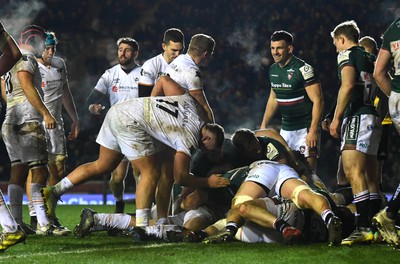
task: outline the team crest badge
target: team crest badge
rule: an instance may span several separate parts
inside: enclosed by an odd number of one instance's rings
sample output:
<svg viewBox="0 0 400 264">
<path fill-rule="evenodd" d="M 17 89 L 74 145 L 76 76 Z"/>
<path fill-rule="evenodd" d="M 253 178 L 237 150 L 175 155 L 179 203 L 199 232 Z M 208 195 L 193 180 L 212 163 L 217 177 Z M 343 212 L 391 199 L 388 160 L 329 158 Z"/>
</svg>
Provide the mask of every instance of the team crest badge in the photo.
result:
<svg viewBox="0 0 400 264">
<path fill-rule="evenodd" d="M 118 88 L 115 84 L 112 88 L 113 93 L 114 92 L 118 92 Z"/>
<path fill-rule="evenodd" d="M 291 73 L 288 73 L 288 80 L 291 80 L 293 76 L 293 72 L 289 72 Z"/>
</svg>

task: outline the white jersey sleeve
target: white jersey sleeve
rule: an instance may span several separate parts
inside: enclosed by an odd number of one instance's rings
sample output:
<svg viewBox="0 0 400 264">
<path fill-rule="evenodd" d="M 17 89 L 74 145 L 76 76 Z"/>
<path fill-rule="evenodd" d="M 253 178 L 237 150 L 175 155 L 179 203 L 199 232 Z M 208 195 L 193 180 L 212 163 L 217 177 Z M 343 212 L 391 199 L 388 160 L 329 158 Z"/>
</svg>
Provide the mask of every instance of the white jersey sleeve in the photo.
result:
<svg viewBox="0 0 400 264">
<path fill-rule="evenodd" d="M 162 54 L 160 54 L 146 61 L 142 66 L 140 77 L 139 79 L 139 83 L 146 85 L 154 85 L 160 76 L 165 73 L 165 71 L 168 65 L 164 58 L 163 58 Z"/>
<path fill-rule="evenodd" d="M 177 57 L 174 61 L 169 64 L 165 72 L 170 75 L 170 77 L 183 87 L 185 89 L 190 91 L 193 90 L 203 90 L 203 81 L 201 72 L 198 66 L 194 62 L 188 54 L 182 54 Z"/>
</svg>

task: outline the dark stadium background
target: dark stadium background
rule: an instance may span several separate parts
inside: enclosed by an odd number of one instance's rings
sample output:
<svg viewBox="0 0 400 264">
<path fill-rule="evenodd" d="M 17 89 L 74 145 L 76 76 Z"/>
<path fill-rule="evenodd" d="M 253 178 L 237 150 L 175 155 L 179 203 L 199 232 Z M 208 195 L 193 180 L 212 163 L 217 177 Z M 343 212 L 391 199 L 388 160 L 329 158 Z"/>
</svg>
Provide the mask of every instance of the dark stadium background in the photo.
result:
<svg viewBox="0 0 400 264">
<path fill-rule="evenodd" d="M 256 130 L 260 124 L 269 90 L 267 72 L 271 62 L 268 39 L 272 32 L 282 29 L 292 32 L 295 38 L 295 54 L 314 66 L 319 74 L 325 100 L 325 109 L 328 111 L 338 91 L 336 56 L 330 33 L 337 24 L 346 20 L 355 19 L 361 30 L 361 36 L 370 35 L 381 45 L 380 37 L 386 28 L 400 13 L 400 2 L 394 1 L 322 0 L 318 1 L 304 0 L 209 0 L 155 0 L 117 1 L 75 0 L 21 1 L 11 0 L 1 4 L 0 19 L 17 40 L 21 29 L 28 24 L 35 24 L 56 32 L 59 40 L 57 55 L 64 58 L 68 67 L 70 87 L 78 109 L 81 121 L 81 132 L 79 140 L 68 144 L 69 156 L 66 170 L 70 171 L 80 164 L 96 159 L 99 148 L 94 140 L 103 118 L 91 117 L 84 104 L 86 98 L 105 69 L 117 63 L 115 42 L 119 37 L 128 36 L 135 38 L 139 42 L 140 50 L 139 60 L 141 64 L 146 60 L 160 53 L 163 32 L 170 27 L 180 28 L 185 33 L 186 49 L 192 34 L 204 33 L 212 36 L 216 41 L 214 57 L 208 68 L 204 69 L 206 95 L 213 110 L 217 121 L 230 133 L 241 126 Z M 335 184 L 339 143 L 322 132 L 321 154 L 318 164 L 318 174 L 332 189 Z M 399 151 L 399 137 L 393 128 L 390 135 L 389 159 L 384 166 L 383 191 L 392 192 L 400 180 Z M 0 141 L 0 181 L 7 182 L 9 177 L 9 161 L 2 141 Z M 65 118 L 66 130 L 69 131 L 69 119 Z M 280 123 L 278 116 L 275 121 L 277 128 Z"/>
</svg>

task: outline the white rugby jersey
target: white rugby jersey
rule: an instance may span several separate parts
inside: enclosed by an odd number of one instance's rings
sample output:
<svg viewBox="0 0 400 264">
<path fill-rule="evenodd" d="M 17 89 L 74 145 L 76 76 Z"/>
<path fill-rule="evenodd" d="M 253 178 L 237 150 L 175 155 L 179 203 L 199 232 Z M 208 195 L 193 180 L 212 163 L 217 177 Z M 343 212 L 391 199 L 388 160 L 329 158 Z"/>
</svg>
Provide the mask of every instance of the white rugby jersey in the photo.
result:
<svg viewBox="0 0 400 264">
<path fill-rule="evenodd" d="M 25 50 L 21 50 L 22 57 L 4 77 L 7 100 L 7 107 L 5 119 L 4 123 L 13 124 L 22 124 L 28 121 L 37 120 L 41 121 L 42 117 L 40 113 L 31 105 L 24 93 L 20 84 L 18 77 L 18 71 L 25 71 L 31 73 L 33 77 L 34 86 L 38 91 L 40 93 L 41 78 L 38 63 L 35 57 L 32 53 Z"/>
<path fill-rule="evenodd" d="M 142 65 L 141 74 L 139 79 L 139 83 L 146 85 L 154 85 L 160 76 L 165 73 L 166 69 L 168 65 L 163 56 L 163 54 L 160 54 L 148 60 Z"/>
<path fill-rule="evenodd" d="M 184 95 L 161 97 L 146 97 L 129 100 L 115 105 L 107 114 L 108 116 L 112 112 L 116 113 L 118 122 L 127 127 L 132 126 L 139 126 L 151 136 L 163 143 L 178 151 L 182 152 L 191 157 L 195 150 L 197 149 L 200 136 L 201 129 L 204 123 L 198 113 L 200 108 L 196 100 L 186 92 Z"/>
<path fill-rule="evenodd" d="M 171 78 L 179 84 L 185 89 L 190 91 L 193 90 L 203 90 L 203 82 L 201 72 L 198 66 L 194 62 L 190 56 L 186 53 L 180 55 L 169 64 L 166 70 L 166 73 L 169 74 Z"/>
<path fill-rule="evenodd" d="M 95 87 L 95 89 L 104 94 L 106 94 L 109 96 L 110 104 L 111 106 L 119 102 L 138 97 L 138 83 L 140 75 L 141 66 L 137 66 L 128 74 L 123 71 L 120 64 L 118 64 L 113 67 L 105 71 L 99 80 Z"/>
<path fill-rule="evenodd" d="M 58 57 L 53 57 L 51 60 L 51 66 L 50 68 L 40 63 L 39 64 L 39 68 L 42 80 L 41 87 L 44 93 L 43 100 L 45 104 L 51 113 L 56 119 L 58 121 L 62 120 L 62 108 L 63 88 L 67 81 L 67 71 L 66 66 L 64 60 Z"/>
</svg>

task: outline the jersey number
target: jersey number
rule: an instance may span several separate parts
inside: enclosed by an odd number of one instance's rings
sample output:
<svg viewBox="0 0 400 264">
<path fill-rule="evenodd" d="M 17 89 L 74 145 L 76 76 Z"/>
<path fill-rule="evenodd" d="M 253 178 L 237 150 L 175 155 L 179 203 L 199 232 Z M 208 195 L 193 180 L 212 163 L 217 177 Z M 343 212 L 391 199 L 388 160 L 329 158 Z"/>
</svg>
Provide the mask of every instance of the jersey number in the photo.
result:
<svg viewBox="0 0 400 264">
<path fill-rule="evenodd" d="M 7 72 L 4 76 L 5 89 L 6 93 L 7 94 L 13 93 L 12 92 L 13 90 L 13 86 L 11 82 L 11 77 L 12 77 L 10 72 Z"/>
<path fill-rule="evenodd" d="M 156 99 L 157 102 L 160 102 L 155 106 L 157 107 L 171 115 L 175 117 L 176 119 L 178 116 L 178 103 L 179 102 L 175 101 L 172 102 L 161 99 Z M 172 110 L 166 107 L 167 106 L 171 106 L 176 109 L 174 110 Z M 161 104 L 165 104 L 165 106 L 163 105 Z"/>
</svg>

